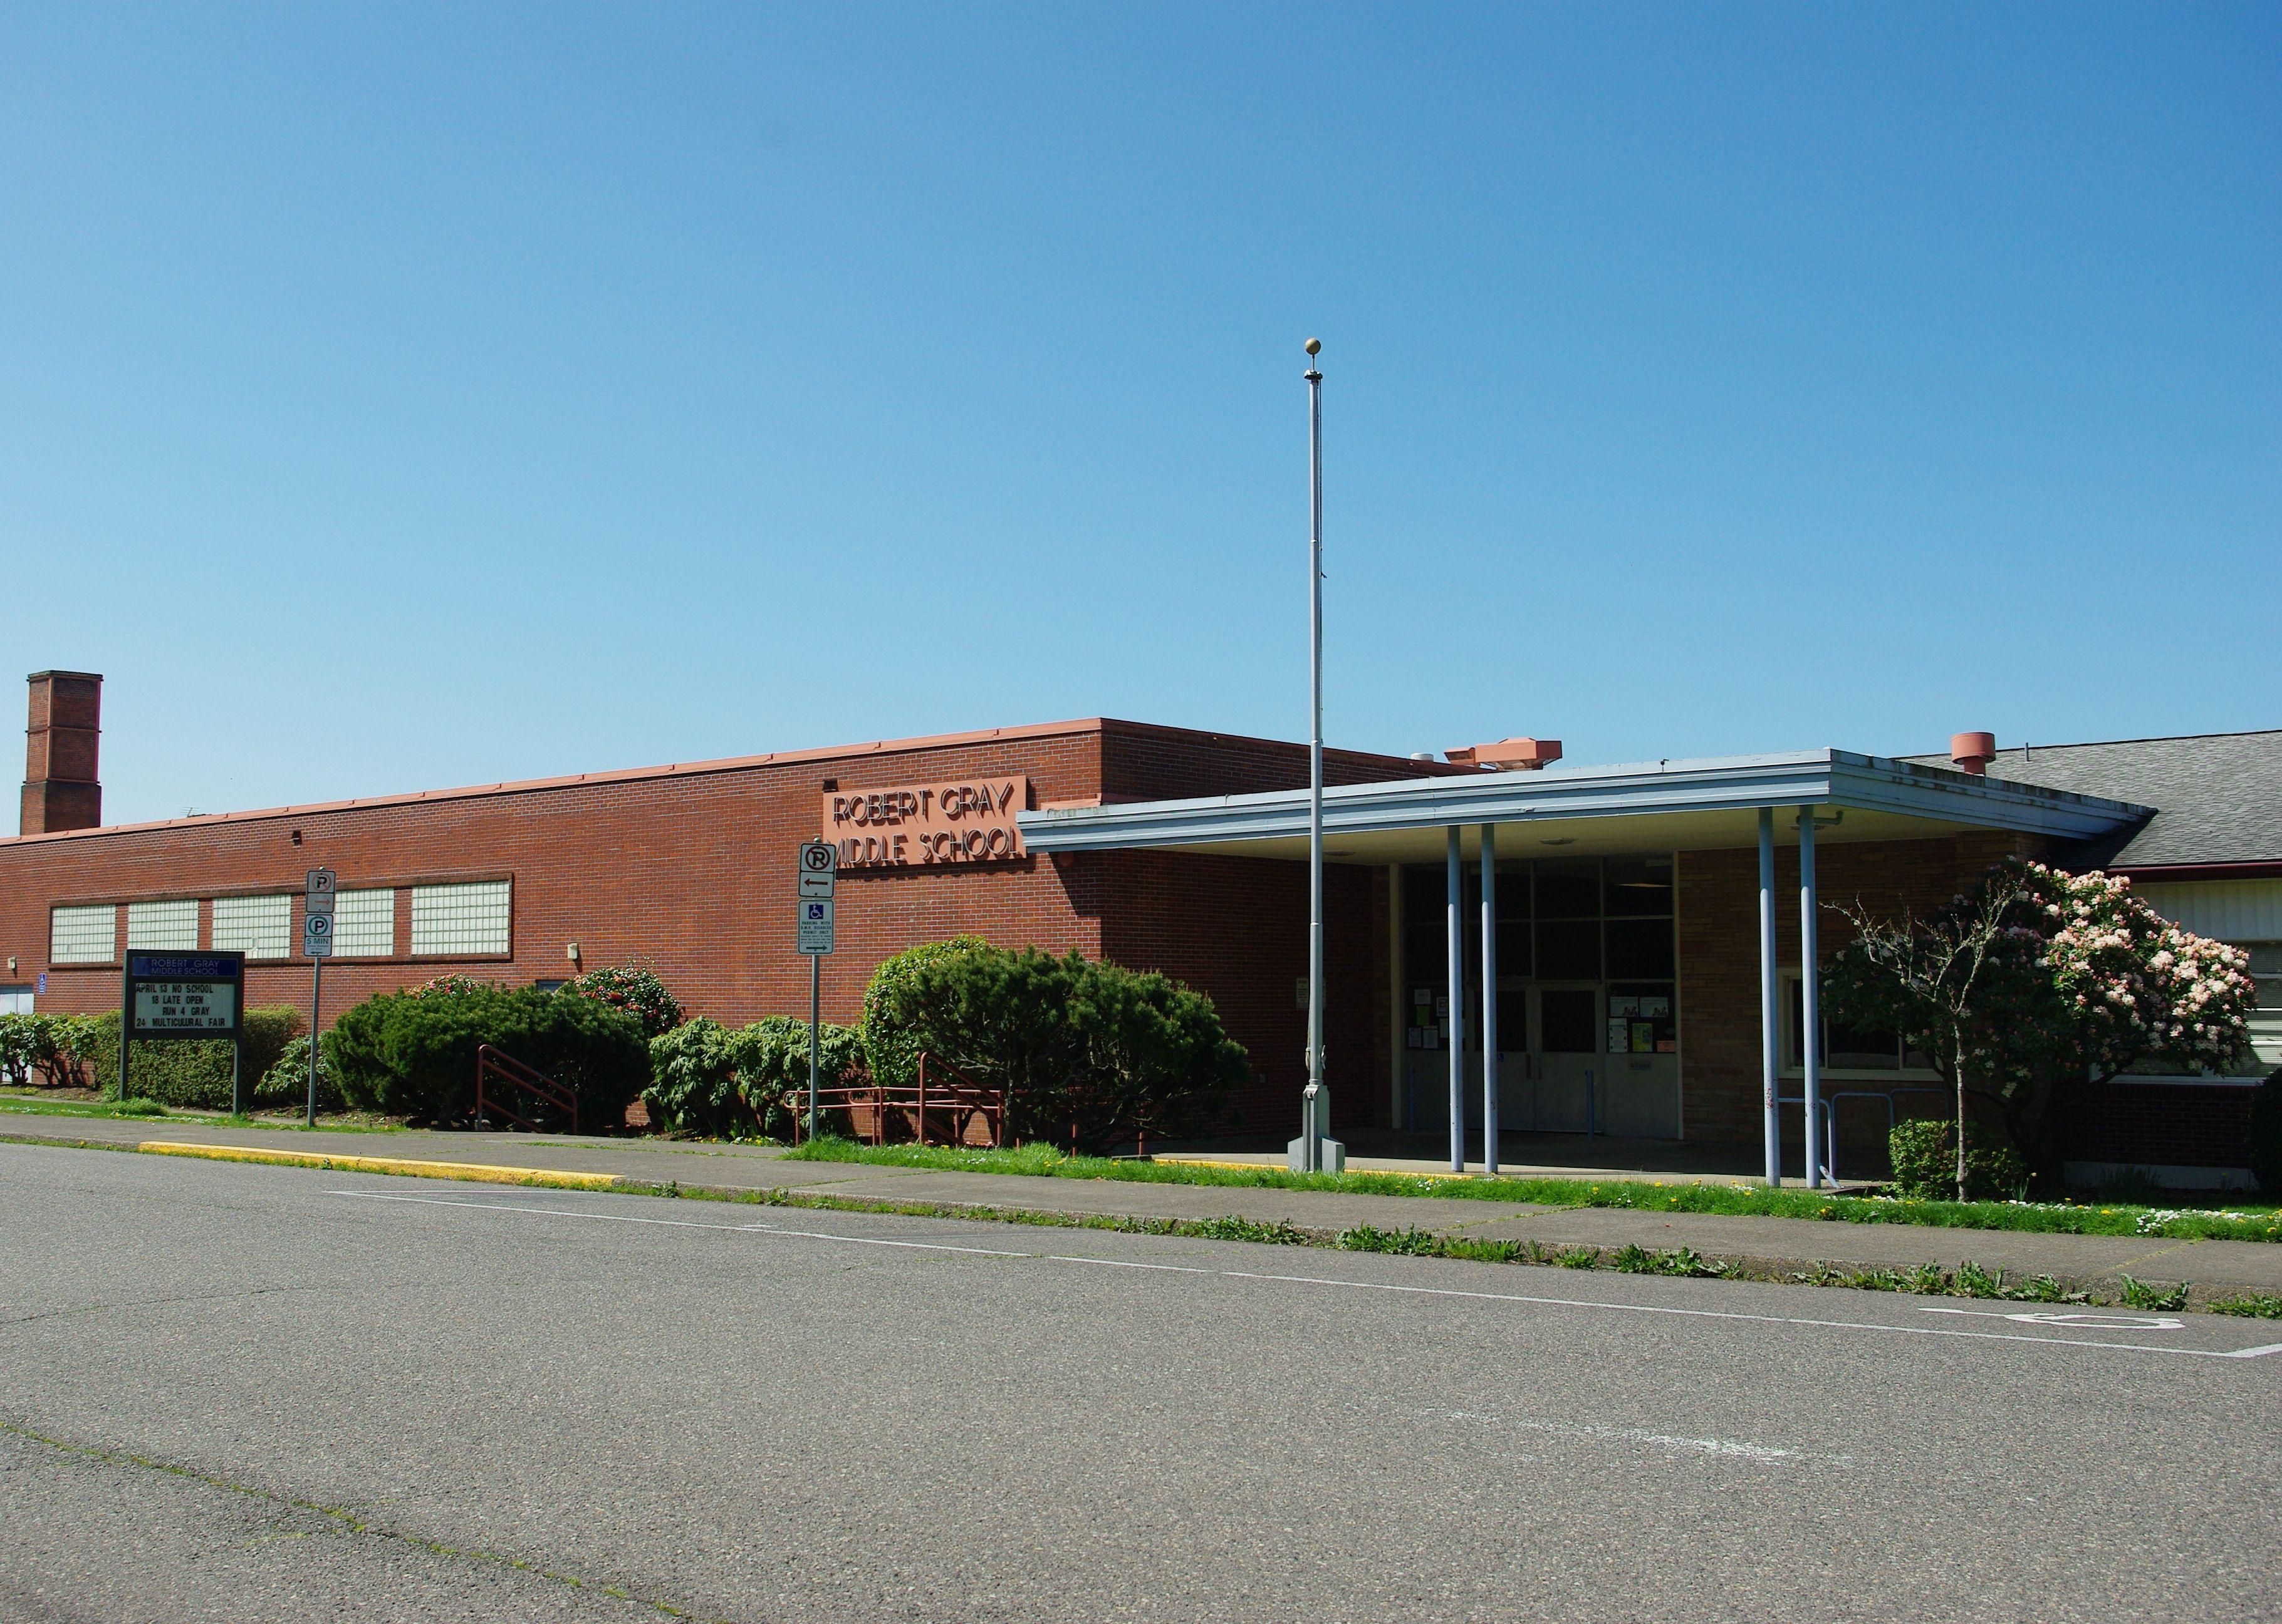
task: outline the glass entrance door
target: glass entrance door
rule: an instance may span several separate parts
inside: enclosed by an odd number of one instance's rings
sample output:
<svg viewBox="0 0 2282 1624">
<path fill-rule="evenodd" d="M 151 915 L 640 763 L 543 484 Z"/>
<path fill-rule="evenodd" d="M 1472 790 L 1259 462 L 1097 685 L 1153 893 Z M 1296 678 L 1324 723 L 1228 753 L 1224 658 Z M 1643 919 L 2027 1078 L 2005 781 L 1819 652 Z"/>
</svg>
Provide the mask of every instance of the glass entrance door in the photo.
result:
<svg viewBox="0 0 2282 1624">
<path fill-rule="evenodd" d="M 1603 1024 L 1602 988 L 1596 983 L 1540 983 L 1530 991 L 1529 1069 L 1533 1084 L 1533 1127 L 1539 1131 L 1586 1132 Z"/>
</svg>

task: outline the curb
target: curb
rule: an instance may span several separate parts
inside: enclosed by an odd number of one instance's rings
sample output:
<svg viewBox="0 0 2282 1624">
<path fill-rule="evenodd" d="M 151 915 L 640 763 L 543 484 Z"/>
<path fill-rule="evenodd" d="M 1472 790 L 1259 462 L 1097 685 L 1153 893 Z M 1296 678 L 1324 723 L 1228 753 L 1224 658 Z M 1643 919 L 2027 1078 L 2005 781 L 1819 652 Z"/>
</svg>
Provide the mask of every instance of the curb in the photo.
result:
<svg viewBox="0 0 2282 1624">
<path fill-rule="evenodd" d="M 615 1189 L 623 1182 L 617 1175 L 400 1158 L 314 1154 L 248 1147 L 152 1140 L 135 1145 L 136 1153 L 232 1162 L 271 1164 L 331 1171 L 370 1173 L 478 1183 L 602 1191 Z"/>
</svg>

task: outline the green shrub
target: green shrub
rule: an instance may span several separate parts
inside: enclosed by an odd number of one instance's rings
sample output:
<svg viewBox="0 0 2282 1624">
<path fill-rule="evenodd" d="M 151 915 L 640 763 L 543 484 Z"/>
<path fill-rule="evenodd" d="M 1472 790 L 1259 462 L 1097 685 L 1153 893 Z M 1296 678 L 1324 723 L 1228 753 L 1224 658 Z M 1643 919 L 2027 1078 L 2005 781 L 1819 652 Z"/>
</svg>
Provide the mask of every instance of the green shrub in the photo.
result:
<svg viewBox="0 0 2282 1624">
<path fill-rule="evenodd" d="M 183 1108 L 228 1111 L 233 1106 L 232 1045 L 225 1040 L 197 1039 L 137 1040 L 134 1043 L 128 1078 L 131 1096 Z M 260 1083 L 304 1024 L 301 1012 L 293 1006 L 252 1006 L 244 1013 L 244 1084 L 249 1104 Z M 118 1098 L 118 1014 L 87 1017 L 83 1037 L 92 1082 L 109 1098 Z"/>
<path fill-rule="evenodd" d="M 2252 1099 L 2248 1134 L 2250 1167 L 2262 1190 L 2270 1193 L 2282 1193 L 2282 1068 L 2276 1069 L 2258 1086 Z"/>
<path fill-rule="evenodd" d="M 1137 1129 L 1173 1138 L 1202 1130 L 1218 1117 L 1230 1091 L 1249 1074 L 1243 1050 L 1227 1037 L 1209 999 L 1160 975 L 1088 960 L 1075 952 L 1060 959 L 1035 950 L 1008 951 L 977 943 L 943 944 L 955 950 L 931 955 L 900 954 L 891 976 L 875 979 L 866 996 L 865 1037 L 877 1077 L 897 1077 L 908 1056 L 932 1052 L 982 1085 L 1006 1090 L 1009 1137 L 1062 1141 L 1074 1131 L 1082 1143 L 1098 1144 Z"/>
<path fill-rule="evenodd" d="M 778 1015 L 735 1031 L 702 1016 L 650 1041 L 652 1081 L 642 1095 L 655 1125 L 672 1131 L 718 1136 L 789 1138 L 802 1104 L 792 1097 L 805 1090 L 808 1075 L 808 1022 Z M 863 1069 L 863 1047 L 857 1031 L 827 1022 L 819 1028 L 819 1084 L 826 1088 L 842 1086 Z"/>
<path fill-rule="evenodd" d="M 36 1014 L 0 1014 L 0 1082 L 16 1088 L 29 1087 L 35 1070 L 44 1072 L 54 1057 L 55 1037 L 52 1018 Z"/>
<path fill-rule="evenodd" d="M 345 1106 L 430 1123 L 459 1123 L 472 1118 L 477 1049 L 486 1043 L 573 1091 L 582 1130 L 605 1132 L 622 1123 L 625 1107 L 648 1081 L 649 1057 L 639 1019 L 593 998 L 563 997 L 534 988 L 506 989 L 482 983 L 441 986 L 376 996 L 342 1013 L 325 1049 Z M 534 1115 L 531 1102 L 519 1093 L 504 1101 L 520 1115 Z"/>
<path fill-rule="evenodd" d="M 917 945 L 889 958 L 876 967 L 865 991 L 861 1029 L 863 1045 L 873 1079 L 889 1087 L 905 1088 L 915 1085 L 918 1054 L 926 1047 L 922 1035 L 905 1014 L 915 983 L 923 972 L 972 954 L 994 951 L 982 936 L 968 935 Z"/>
<path fill-rule="evenodd" d="M 307 1034 L 298 1034 L 285 1045 L 276 1062 L 260 1078 L 254 1090 L 253 1103 L 258 1108 L 306 1108 L 309 1090 L 310 1038 Z M 338 1112 L 345 1107 L 326 1050 L 325 1043 L 318 1044 L 316 1106 L 321 1112 Z"/>
<path fill-rule="evenodd" d="M 798 1116 L 805 1110 L 805 1093 L 809 1075 L 809 1023 L 804 1019 L 772 1015 L 736 1034 L 736 1068 L 748 1100 L 756 1111 L 764 1135 L 780 1139 L 792 1137 Z M 859 1030 L 822 1022 L 818 1030 L 819 1086 L 826 1089 L 845 1086 L 858 1079 L 865 1070 L 865 1049 Z"/>
<path fill-rule="evenodd" d="M 640 1021 L 646 1040 L 653 1040 L 681 1025 L 687 1017 L 682 1007 L 652 970 L 638 966 L 598 967 L 567 983 L 561 991 L 595 998 L 609 1006 L 635 1015 Z"/>
<path fill-rule="evenodd" d="M 1945 1119 L 1917 1119 L 1897 1124 L 1889 1138 L 1895 1193 L 1908 1199 L 1956 1200 L 1956 1145 L 1951 1123 Z M 1992 1141 L 1977 1124 L 1968 1120 L 1966 1131 L 1967 1199 L 1975 1201 L 2021 1199 L 2028 1183 L 2028 1173 L 2020 1155 L 2009 1146 Z"/>
</svg>

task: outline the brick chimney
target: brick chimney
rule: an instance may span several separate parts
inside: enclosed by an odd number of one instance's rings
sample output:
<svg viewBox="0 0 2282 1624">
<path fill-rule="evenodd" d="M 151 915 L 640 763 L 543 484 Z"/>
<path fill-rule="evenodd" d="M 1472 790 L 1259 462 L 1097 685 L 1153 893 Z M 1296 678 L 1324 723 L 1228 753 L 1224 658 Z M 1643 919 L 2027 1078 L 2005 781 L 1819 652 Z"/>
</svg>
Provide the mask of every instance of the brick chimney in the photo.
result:
<svg viewBox="0 0 2282 1624">
<path fill-rule="evenodd" d="M 49 670 L 29 675 L 27 773 L 21 793 L 19 834 L 29 835 L 97 827 L 101 821 L 101 790 L 98 777 L 98 753 L 101 674 Z"/>
<path fill-rule="evenodd" d="M 1497 771 L 1538 771 L 1563 757 L 1563 748 L 1561 741 L 1519 737 L 1467 747 L 1450 749 L 1445 752 L 1448 762 Z"/>
</svg>

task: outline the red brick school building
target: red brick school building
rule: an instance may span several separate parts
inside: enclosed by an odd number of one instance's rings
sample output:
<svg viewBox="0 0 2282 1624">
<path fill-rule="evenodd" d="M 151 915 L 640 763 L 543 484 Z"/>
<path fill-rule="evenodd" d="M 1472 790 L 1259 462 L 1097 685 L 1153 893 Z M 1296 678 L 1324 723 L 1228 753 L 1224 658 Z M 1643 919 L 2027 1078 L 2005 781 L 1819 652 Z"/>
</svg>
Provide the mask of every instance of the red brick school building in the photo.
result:
<svg viewBox="0 0 2282 1624">
<path fill-rule="evenodd" d="M 826 1017 L 852 1022 L 873 967 L 902 948 L 963 933 L 1160 970 L 1210 995 L 1254 1068 L 1228 1131 L 1277 1140 L 1295 1131 L 1305 1064 L 1307 749 L 1300 745 L 1100 719 L 117 826 L 100 822 L 100 677 L 54 671 L 32 677 L 20 835 L 0 842 L 0 1008 L 89 1013 L 114 1007 L 127 949 L 244 951 L 249 1002 L 306 1002 L 310 966 L 297 956 L 303 874 L 323 866 L 340 876 L 327 1009 L 453 971 L 510 983 L 555 983 L 605 963 L 648 962 L 692 1011 L 733 1023 L 806 1010 L 808 968 L 793 946 L 796 848 L 820 835 L 841 854 L 837 949 L 823 972 Z M 2248 1080 L 2281 1061 L 2282 851 L 2282 732 L 1888 758 L 1830 750 L 1597 767 L 1556 765 L 1560 747 L 1525 740 L 1449 751 L 1446 760 L 1327 752 L 1328 1072 L 1339 1132 L 1448 1137 L 1453 1054 L 1478 1141 L 1486 998 L 1505 1131 L 1734 1145 L 1756 1167 L 1766 1097 L 1802 1093 L 1802 910 L 1819 919 L 1819 958 L 1839 940 L 1831 902 L 1930 910 L 2008 852 L 2127 874 L 2159 910 L 2196 930 L 2249 947 L 2261 984 L 2256 1066 L 2239 1076 L 2128 1078 L 2070 1142 L 2082 1172 L 2129 1165 L 2185 1185 L 2240 1182 Z M 1828 1028 L 1816 1061 L 1843 1147 L 1869 1144 L 1933 1077 L 1888 1043 Z"/>
</svg>

